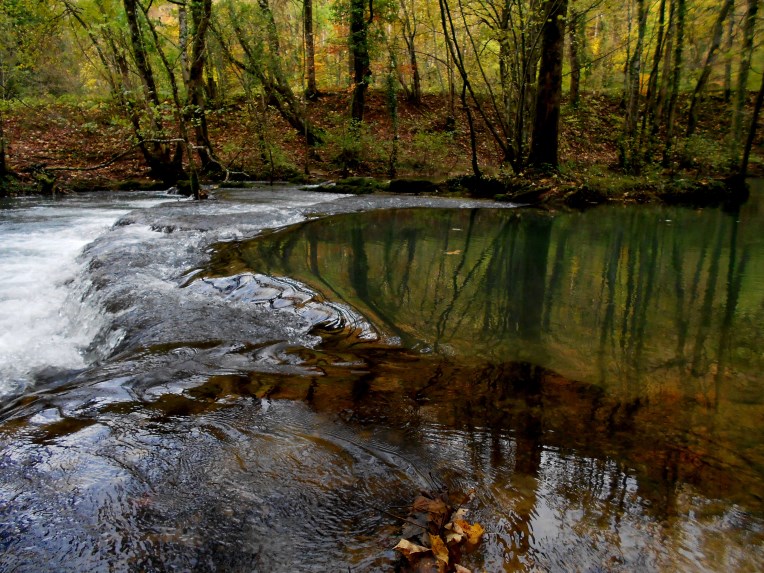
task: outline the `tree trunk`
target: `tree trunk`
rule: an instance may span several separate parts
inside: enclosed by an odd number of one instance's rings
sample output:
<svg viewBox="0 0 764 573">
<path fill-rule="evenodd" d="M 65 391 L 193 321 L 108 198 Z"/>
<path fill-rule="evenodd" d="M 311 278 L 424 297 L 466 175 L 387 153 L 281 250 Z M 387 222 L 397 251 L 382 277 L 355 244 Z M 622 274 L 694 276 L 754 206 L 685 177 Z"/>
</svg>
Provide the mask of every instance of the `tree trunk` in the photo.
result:
<svg viewBox="0 0 764 573">
<path fill-rule="evenodd" d="M 663 64 L 659 82 L 658 93 L 655 108 L 655 117 L 651 134 L 653 137 L 658 134 L 660 123 L 665 120 L 665 112 L 669 95 L 669 81 L 671 74 L 672 53 L 674 52 L 675 24 L 676 16 L 675 2 L 671 0 L 670 5 L 668 25 L 666 29 L 666 37 L 663 58 Z"/>
<path fill-rule="evenodd" d="M 639 112 L 641 65 L 647 16 L 647 9 L 645 5 L 645 0 L 637 0 L 638 15 L 637 30 L 637 39 L 635 47 L 627 63 L 627 77 L 625 97 L 626 110 L 623 139 L 621 146 L 621 162 L 622 166 L 633 169 L 636 155 L 635 147 Z"/>
<path fill-rule="evenodd" d="M 582 15 L 576 10 L 571 7 L 569 22 L 569 50 L 570 72 L 570 81 L 569 96 L 570 102 L 573 107 L 577 107 L 580 99 L 580 56 L 579 52 L 580 48 L 581 40 L 584 36 L 580 33 L 583 23 Z"/>
<path fill-rule="evenodd" d="M 306 65 L 307 85 L 305 94 L 308 99 L 313 100 L 318 96 L 318 92 L 316 80 L 315 61 L 315 51 L 313 25 L 313 0 L 303 0 L 304 20 L 305 51 Z"/>
<path fill-rule="evenodd" d="M 473 117 L 471 110 L 467 102 L 466 94 L 467 92 L 467 86 L 466 82 L 462 84 L 461 99 L 462 105 L 467 117 L 470 137 L 471 161 L 474 176 L 478 179 L 482 179 L 482 174 L 479 165 L 477 151 L 477 144 Z"/>
<path fill-rule="evenodd" d="M 147 111 L 151 120 L 153 131 L 160 136 L 163 132 L 163 125 L 156 112 L 160 105 L 154 74 L 147 53 L 138 17 L 138 5 L 137 0 L 123 0 L 123 4 L 129 31 L 132 54 L 144 89 Z M 173 157 L 170 146 L 163 142 L 153 141 L 150 148 L 142 142 L 146 139 L 140 127 L 137 113 L 133 107 L 129 112 L 132 117 L 132 122 L 146 159 L 153 176 L 160 178 L 166 184 L 174 184 L 178 180 L 179 170 Z M 123 88 L 127 88 L 129 79 L 125 79 Z"/>
<path fill-rule="evenodd" d="M 732 91 L 732 60 L 729 56 L 733 47 L 735 16 L 735 9 L 734 0 L 733 0 L 729 18 L 727 25 L 727 32 L 725 44 L 725 52 L 727 56 L 725 59 L 724 84 L 724 99 L 725 103 L 730 103 Z"/>
<path fill-rule="evenodd" d="M 352 119 L 359 122 L 363 121 L 365 106 L 365 94 L 371 78 L 370 61 L 367 32 L 369 23 L 374 17 L 371 13 L 367 22 L 365 14 L 365 0 L 351 0 L 350 31 L 350 43 L 353 62 L 353 80 L 354 86 L 351 113 Z M 373 7 L 372 0 L 369 3 L 371 10 Z"/>
<path fill-rule="evenodd" d="M 191 0 L 190 4 L 192 19 L 193 30 L 191 56 L 187 89 L 190 108 L 189 118 L 193 126 L 196 142 L 196 150 L 201 162 L 202 171 L 206 173 L 221 173 L 223 169 L 219 162 L 215 157 L 209 137 L 205 108 L 206 104 L 204 71 L 206 62 L 206 39 L 211 17 L 212 7 L 212 0 Z"/>
<path fill-rule="evenodd" d="M 666 168 L 670 164 L 673 147 L 673 141 L 675 128 L 676 112 L 683 61 L 684 28 L 686 12 L 686 0 L 677 0 L 676 17 L 676 30 L 674 62 L 672 76 L 672 85 L 667 116 L 666 129 L 666 142 L 663 157 L 663 164 Z"/>
<path fill-rule="evenodd" d="M 645 159 L 650 160 L 652 156 L 652 142 L 656 129 L 660 96 L 658 92 L 660 65 L 665 47 L 666 31 L 665 14 L 666 0 L 661 0 L 659 8 L 658 23 L 658 32 L 653 59 L 653 64 L 648 81 L 646 97 L 645 112 L 643 116 L 640 137 L 640 147 L 644 153 Z"/>
<path fill-rule="evenodd" d="M 640 84 L 642 69 L 642 57 L 648 9 L 645 4 L 645 0 L 637 0 L 637 35 L 636 44 L 633 51 L 630 49 L 631 39 L 629 43 L 628 56 L 625 68 L 625 84 L 623 104 L 625 108 L 625 115 L 623 132 L 619 141 L 619 161 L 622 168 L 631 172 L 638 172 L 641 168 L 642 159 L 641 155 L 640 142 L 637 131 L 640 109 Z M 629 25 L 630 30 L 629 34 L 631 38 L 631 21 Z"/>
<path fill-rule="evenodd" d="M 4 117 L 0 109 L 0 181 L 7 176 L 9 172 L 7 167 L 6 154 L 6 142 L 4 132 Z"/>
<path fill-rule="evenodd" d="M 542 49 L 538 83 L 538 89 L 529 163 L 536 166 L 549 165 L 554 167 L 558 165 L 559 122 L 562 87 L 562 73 L 564 54 L 565 25 L 568 0 L 546 0 L 542 8 L 547 17 L 542 26 Z"/>
<path fill-rule="evenodd" d="M 756 100 L 746 142 L 744 148 L 739 170 L 739 176 L 742 181 L 746 177 L 751 150 L 757 129 L 758 120 L 764 100 L 764 73 L 762 76 L 762 82 L 759 89 Z"/>
<path fill-rule="evenodd" d="M 416 17 L 414 7 L 412 2 L 411 16 L 406 5 L 405 0 L 401 0 L 400 3 L 402 16 L 403 30 L 403 35 L 406 45 L 409 57 L 409 61 L 411 68 L 411 81 L 410 88 L 407 89 L 409 101 L 417 106 L 421 104 L 421 80 L 416 53 L 415 41 L 416 35 Z"/>
<path fill-rule="evenodd" d="M 186 5 L 184 4 L 178 4 L 178 11 L 179 37 L 179 58 L 182 78 L 185 86 L 187 86 L 189 81 L 188 41 L 189 36 L 188 31 L 188 21 Z"/>
<path fill-rule="evenodd" d="M 758 0 L 747 0 L 747 10 L 743 28 L 744 39 L 735 98 L 735 104 L 733 112 L 732 123 L 731 154 L 733 161 L 738 161 L 743 129 L 748 80 L 754 45 L 756 20 L 758 9 Z"/>
<path fill-rule="evenodd" d="M 725 0 L 725 1 L 715 22 L 712 32 L 712 38 L 703 68 L 702 72 L 696 84 L 693 94 L 690 107 L 686 136 L 689 137 L 693 135 L 697 124 L 697 106 L 709 78 L 721 44 L 723 32 L 723 25 L 733 4 L 733 0 Z"/>
</svg>

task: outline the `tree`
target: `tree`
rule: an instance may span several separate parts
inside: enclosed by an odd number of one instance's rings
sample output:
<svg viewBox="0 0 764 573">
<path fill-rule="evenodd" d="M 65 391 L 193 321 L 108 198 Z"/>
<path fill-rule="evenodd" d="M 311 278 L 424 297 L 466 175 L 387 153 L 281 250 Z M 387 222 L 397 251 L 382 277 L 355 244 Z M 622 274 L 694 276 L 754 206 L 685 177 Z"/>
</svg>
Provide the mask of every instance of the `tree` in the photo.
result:
<svg viewBox="0 0 764 573">
<path fill-rule="evenodd" d="M 313 24 L 313 0 L 303 0 L 303 11 L 305 54 L 307 82 L 306 95 L 311 100 L 315 99 L 318 95 L 318 90 L 316 81 L 315 58 L 315 50 Z"/>
<path fill-rule="evenodd" d="M 349 41 L 353 65 L 353 93 L 351 109 L 351 116 L 353 120 L 358 122 L 363 121 L 365 106 L 365 94 L 371 80 L 371 74 L 368 35 L 368 28 L 374 17 L 373 8 L 373 0 L 369 0 L 369 15 L 367 20 L 366 13 L 366 0 L 350 0 L 350 32 Z"/>
<path fill-rule="evenodd" d="M 747 96 L 747 86 L 754 46 L 756 20 L 758 11 L 758 0 L 747 0 L 747 7 L 743 27 L 743 43 L 733 110 L 731 132 L 731 156 L 733 161 L 738 162 L 740 155 L 740 149 L 744 120 L 745 104 Z"/>
<path fill-rule="evenodd" d="M 621 166 L 628 170 L 639 170 L 639 150 L 637 146 L 637 130 L 640 108 L 640 84 L 645 33 L 647 24 L 648 10 L 644 0 L 637 0 L 637 31 L 636 44 L 627 61 L 626 74 L 626 86 L 624 95 L 625 107 L 624 129 L 619 147 L 619 157 Z"/>
<path fill-rule="evenodd" d="M 706 86 L 711 75 L 713 65 L 716 59 L 721 44 L 723 31 L 723 25 L 729 14 L 733 6 L 733 0 L 725 0 L 721 7 L 717 18 L 714 24 L 711 35 L 712 40 L 708 50 L 701 74 L 697 81 L 692 97 L 689 112 L 689 116 L 686 135 L 688 137 L 692 136 L 697 125 L 697 108 L 702 94 Z"/>
<path fill-rule="evenodd" d="M 680 85 L 683 63 L 684 33 L 686 12 L 686 0 L 677 0 L 676 12 L 677 16 L 676 23 L 676 30 L 674 62 L 671 79 L 671 88 L 666 123 L 666 140 L 663 157 L 663 164 L 666 168 L 670 164 L 675 129 L 676 111 L 679 94 Z"/>
<path fill-rule="evenodd" d="M 273 104 L 284 119 L 300 134 L 306 136 L 308 144 L 312 145 L 322 140 L 322 133 L 314 127 L 308 124 L 304 108 L 299 105 L 282 64 L 281 44 L 274 15 L 267 0 L 258 0 L 258 14 L 253 14 L 246 5 L 238 5 L 234 2 L 227 2 L 226 19 L 218 22 L 213 29 L 226 57 L 230 63 L 256 80 L 262 87 L 266 100 Z M 233 30 L 234 39 L 227 39 L 222 29 L 229 26 Z M 239 59 L 234 52 L 234 40 L 244 57 Z"/>
<path fill-rule="evenodd" d="M 400 0 L 400 14 L 403 26 L 403 37 L 406 45 L 411 71 L 411 80 L 410 87 L 406 88 L 405 82 L 401 81 L 402 86 L 406 89 L 408 99 L 416 105 L 420 105 L 422 96 L 421 78 L 417 56 L 416 41 L 418 22 L 417 18 L 415 0 Z"/>
<path fill-rule="evenodd" d="M 529 161 L 534 166 L 548 165 L 554 167 L 558 166 L 558 151 L 560 104 L 562 92 L 562 72 L 564 53 L 565 26 L 568 0 L 546 0 L 542 9 L 547 14 L 542 29 L 542 43 L 535 116 Z"/>
<path fill-rule="evenodd" d="M 759 89 L 757 95 L 745 145 L 744 145 L 742 157 L 738 172 L 739 179 L 743 180 L 747 175 L 748 166 L 751 150 L 756 133 L 759 116 L 764 102 L 764 74 L 762 74 L 762 81 Z"/>
</svg>

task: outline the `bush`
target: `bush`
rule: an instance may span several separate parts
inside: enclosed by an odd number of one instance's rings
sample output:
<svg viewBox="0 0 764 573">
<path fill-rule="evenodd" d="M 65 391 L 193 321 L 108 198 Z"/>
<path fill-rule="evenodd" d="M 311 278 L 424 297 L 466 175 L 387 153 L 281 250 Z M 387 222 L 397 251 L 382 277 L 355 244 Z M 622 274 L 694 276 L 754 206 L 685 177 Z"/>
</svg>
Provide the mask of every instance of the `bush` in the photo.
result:
<svg viewBox="0 0 764 573">
<path fill-rule="evenodd" d="M 680 166 L 697 169 L 699 174 L 715 174 L 733 172 L 736 166 L 727 149 L 725 140 L 711 140 L 699 135 L 693 135 L 678 146 Z"/>
</svg>

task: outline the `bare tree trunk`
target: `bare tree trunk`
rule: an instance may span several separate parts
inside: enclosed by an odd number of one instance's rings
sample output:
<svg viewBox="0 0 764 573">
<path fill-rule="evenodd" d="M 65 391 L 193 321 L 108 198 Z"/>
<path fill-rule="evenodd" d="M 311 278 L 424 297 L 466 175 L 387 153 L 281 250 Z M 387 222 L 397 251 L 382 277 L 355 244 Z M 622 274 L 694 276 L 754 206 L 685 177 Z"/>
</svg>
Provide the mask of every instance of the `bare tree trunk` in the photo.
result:
<svg viewBox="0 0 764 573">
<path fill-rule="evenodd" d="M 409 102 L 410 101 L 417 106 L 421 104 L 421 80 L 416 52 L 415 40 L 417 31 L 416 13 L 413 0 L 410 12 L 407 6 L 405 0 L 400 0 L 403 28 L 403 35 L 406 45 L 409 57 L 409 61 L 411 68 L 411 81 L 410 88 L 407 88 Z"/>
<path fill-rule="evenodd" d="M 665 40 L 668 36 L 666 32 L 665 14 L 666 0 L 661 0 L 659 8 L 658 23 L 658 32 L 653 59 L 653 63 L 648 82 L 645 105 L 640 136 L 640 148 L 643 152 L 645 159 L 649 161 L 652 157 L 652 150 L 653 136 L 656 130 L 656 123 L 660 98 L 658 91 L 660 65 L 665 47 Z"/>
<path fill-rule="evenodd" d="M 693 94 L 690 106 L 688 124 L 686 134 L 687 137 L 692 136 L 697 125 L 697 106 L 711 73 L 712 67 L 715 61 L 721 44 L 723 32 L 723 25 L 725 20 L 728 16 L 733 4 L 733 0 L 725 0 L 713 27 L 711 44 L 710 44 L 702 72 L 696 84 Z"/>
<path fill-rule="evenodd" d="M 542 26 L 542 46 L 535 114 L 529 162 L 533 166 L 549 165 L 557 168 L 558 162 L 559 127 L 560 106 L 562 91 L 562 73 L 564 53 L 565 24 L 566 20 L 568 0 L 546 0 L 542 8 L 546 17 Z"/>
<path fill-rule="evenodd" d="M 476 178 L 481 179 L 482 175 L 479 165 L 477 151 L 477 144 L 473 117 L 466 98 L 467 88 L 467 84 L 463 82 L 461 96 L 462 105 L 467 117 L 470 136 L 471 162 L 473 173 Z"/>
<path fill-rule="evenodd" d="M 762 76 L 762 81 L 756 99 L 748 134 L 744 148 L 738 175 L 741 180 L 746 177 L 751 150 L 756 133 L 758 120 L 764 100 L 764 73 Z"/>
<path fill-rule="evenodd" d="M 620 145 L 620 162 L 623 167 L 629 170 L 636 170 L 640 167 L 636 163 L 639 154 L 637 148 L 637 129 L 639 112 L 640 92 L 641 63 L 648 10 L 644 0 L 637 0 L 637 39 L 635 47 L 631 53 L 627 63 L 625 102 L 626 108 L 625 112 L 624 131 Z"/>
<path fill-rule="evenodd" d="M 179 55 L 181 74 L 183 80 L 184 86 L 188 86 L 189 78 L 188 44 L 189 43 L 188 22 L 187 10 L 185 4 L 178 4 L 178 11 L 179 35 Z"/>
<path fill-rule="evenodd" d="M 759 0 L 747 0 L 747 9 L 743 27 L 743 46 L 738 77 L 732 121 L 731 154 L 733 161 L 739 160 L 745 110 L 745 105 L 747 97 L 747 86 L 754 45 L 756 20 Z"/>
<path fill-rule="evenodd" d="M 729 18 L 727 25 L 727 32 L 725 44 L 725 52 L 728 56 L 725 61 L 724 84 L 724 99 L 725 103 L 730 103 L 732 91 L 732 61 L 729 55 L 733 49 L 735 13 L 735 9 L 734 0 L 733 0 Z"/>
<path fill-rule="evenodd" d="M 313 22 L 313 0 L 303 0 L 304 22 L 305 50 L 307 80 L 306 97 L 311 100 L 315 99 L 318 95 L 316 79 L 315 60 L 315 52 Z"/>
<path fill-rule="evenodd" d="M 373 18 L 373 0 L 369 2 L 370 10 L 369 21 L 366 20 L 364 0 L 351 0 L 350 31 L 350 42 L 353 61 L 353 80 L 354 86 L 351 113 L 352 120 L 363 121 L 365 106 L 365 94 L 370 82 L 371 75 L 367 33 L 369 24 Z"/>
<path fill-rule="evenodd" d="M 137 10 L 139 6 L 137 0 L 122 0 L 128 25 L 132 53 L 144 90 L 148 114 L 151 120 L 153 130 L 158 134 L 163 133 L 163 126 L 156 111 L 159 107 L 160 103 L 153 71 L 148 56 L 139 22 Z M 151 149 L 144 147 L 144 155 L 154 176 L 158 177 L 168 184 L 174 184 L 180 175 L 177 163 L 174 159 L 170 147 L 166 143 L 154 141 L 151 145 Z M 132 109 L 131 114 L 134 127 L 142 141 L 144 137 L 141 131 L 137 114 Z"/>
<path fill-rule="evenodd" d="M 676 112 L 679 90 L 683 61 L 684 35 L 684 27 L 686 12 L 686 0 L 677 0 L 676 17 L 676 32 L 674 61 L 672 79 L 672 86 L 667 116 L 666 129 L 666 142 L 663 157 L 663 165 L 667 167 L 670 163 L 673 150 L 673 141 L 675 128 Z"/>
<path fill-rule="evenodd" d="M 9 172 L 7 167 L 6 154 L 6 142 L 4 128 L 5 119 L 1 108 L 0 111 L 0 181 L 7 176 Z"/>
<path fill-rule="evenodd" d="M 580 32 L 583 25 L 583 15 L 574 8 L 571 8 L 568 25 L 569 37 L 570 84 L 569 95 L 570 102 L 573 107 L 577 107 L 580 99 L 580 55 L 581 41 L 584 36 Z"/>
<path fill-rule="evenodd" d="M 206 104 L 204 74 L 206 59 L 206 40 L 212 12 L 212 0 L 191 0 L 190 5 L 192 18 L 193 30 L 189 79 L 187 86 L 189 104 L 191 109 L 189 118 L 193 126 L 196 140 L 196 150 L 201 162 L 202 171 L 206 173 L 221 173 L 223 169 L 219 162 L 215 157 L 209 137 L 205 108 Z"/>
</svg>

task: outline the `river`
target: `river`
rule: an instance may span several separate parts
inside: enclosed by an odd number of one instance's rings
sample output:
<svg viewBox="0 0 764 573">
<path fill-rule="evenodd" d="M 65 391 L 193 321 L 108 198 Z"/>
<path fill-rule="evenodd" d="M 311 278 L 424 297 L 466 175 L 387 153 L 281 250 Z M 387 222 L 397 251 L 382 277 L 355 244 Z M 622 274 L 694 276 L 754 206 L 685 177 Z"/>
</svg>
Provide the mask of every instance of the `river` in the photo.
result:
<svg viewBox="0 0 764 573">
<path fill-rule="evenodd" d="M 764 308 L 764 203 L 759 189 L 740 210 L 604 206 L 583 213 L 541 212 L 483 202 L 411 197 L 347 197 L 266 186 L 250 190 L 217 190 L 212 201 L 197 203 L 161 194 L 89 194 L 55 200 L 27 199 L 4 202 L 0 219 L 0 571 L 391 571 L 405 510 L 420 490 L 474 491 L 468 515 L 487 530 L 479 547 L 463 557 L 463 566 L 485 571 L 750 571 L 764 569 L 764 352 L 760 343 Z"/>
</svg>

